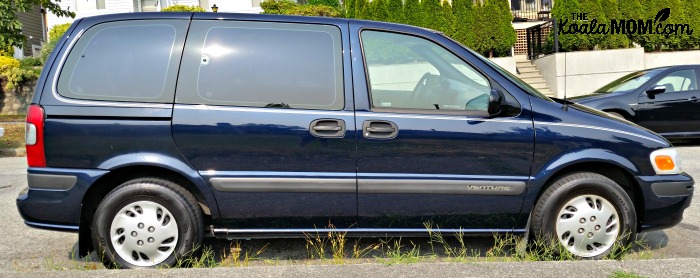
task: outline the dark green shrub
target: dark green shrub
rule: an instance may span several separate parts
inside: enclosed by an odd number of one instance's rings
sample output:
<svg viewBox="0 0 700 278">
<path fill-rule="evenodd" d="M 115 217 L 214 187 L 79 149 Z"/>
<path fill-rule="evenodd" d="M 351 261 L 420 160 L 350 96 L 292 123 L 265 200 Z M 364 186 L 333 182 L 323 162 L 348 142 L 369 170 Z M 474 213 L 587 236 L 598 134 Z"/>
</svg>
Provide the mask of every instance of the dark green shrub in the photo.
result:
<svg viewBox="0 0 700 278">
<path fill-rule="evenodd" d="M 387 7 L 388 13 L 388 21 L 390 22 L 401 23 L 405 23 L 405 19 L 403 1 L 401 0 L 388 0 Z"/>
<path fill-rule="evenodd" d="M 39 57 L 26 57 L 21 60 L 20 61 L 20 66 L 23 67 L 29 67 L 42 66 L 43 64 L 43 60 Z"/>
<path fill-rule="evenodd" d="M 369 4 L 369 0 L 356 0 L 355 5 L 355 18 L 362 19 L 371 19 Z"/>
<path fill-rule="evenodd" d="M 580 0 L 580 13 L 587 13 L 587 19 L 589 24 L 594 20 L 596 20 L 599 26 L 608 22 L 602 10 L 599 0 Z M 582 41 L 581 48 L 585 49 L 592 50 L 598 45 L 604 41 L 605 35 L 603 34 L 586 34 L 586 40 Z"/>
<path fill-rule="evenodd" d="M 684 47 L 689 49 L 694 48 L 700 46 L 700 0 L 685 0 L 683 3 L 683 9 L 685 12 L 685 17 L 686 21 L 690 26 L 693 30 L 693 32 L 687 39 L 684 44 Z"/>
<path fill-rule="evenodd" d="M 67 30 L 70 27 L 71 23 L 62 24 L 56 25 L 50 29 L 49 34 L 49 41 L 44 44 L 41 49 L 39 57 L 44 64 L 51 53 L 54 49 L 58 41 L 63 35 Z"/>
<path fill-rule="evenodd" d="M 286 0 L 268 0 L 261 3 L 261 8 L 263 8 L 265 14 L 299 15 L 310 16 L 338 17 L 342 15 L 339 10 L 330 6 L 318 5 L 302 5 Z"/>
<path fill-rule="evenodd" d="M 603 49 L 609 49 L 626 48 L 630 46 L 630 42 L 626 35 L 622 34 L 606 34 L 599 46 Z M 617 0 L 601 0 L 601 7 L 605 15 L 608 20 L 612 19 L 616 19 L 621 20 L 622 18 L 617 4 Z"/>
<path fill-rule="evenodd" d="M 456 23 L 451 4 L 447 0 L 443 0 L 442 5 L 442 17 L 444 18 L 445 24 L 439 30 L 443 32 L 447 35 L 451 37 L 453 37 L 456 33 L 455 25 Z"/>
<path fill-rule="evenodd" d="M 422 21 L 421 26 L 435 30 L 440 30 L 446 23 L 445 19 L 442 13 L 441 5 L 440 4 L 440 0 L 421 0 L 421 8 L 424 16 Z"/>
<path fill-rule="evenodd" d="M 310 0 L 307 2 L 311 5 L 318 5 L 329 6 L 337 9 L 340 8 L 340 5 L 338 0 Z"/>
<path fill-rule="evenodd" d="M 288 0 L 267 0 L 260 3 L 262 9 L 264 14 L 287 14 L 286 12 L 299 4 Z"/>
<path fill-rule="evenodd" d="M 386 3 L 387 0 L 373 0 L 373 1 L 369 3 L 370 11 L 370 19 L 378 21 L 388 21 L 389 16 L 389 12 Z"/>
<path fill-rule="evenodd" d="M 563 31 L 567 31 L 569 26 L 573 24 L 582 24 L 583 21 L 573 20 L 572 13 L 580 13 L 581 11 L 578 0 L 567 0 L 565 1 L 555 1 L 552 10 L 552 16 L 558 21 L 568 22 Z M 558 36 L 559 42 L 559 49 L 562 51 L 577 51 L 585 48 L 585 46 L 589 45 L 586 35 L 580 34 L 565 34 L 561 31 Z M 550 36 L 553 36 L 554 32 L 550 32 Z M 561 24 L 558 28 L 562 28 Z"/>
<path fill-rule="evenodd" d="M 474 47 L 473 43 L 474 39 L 473 29 L 474 25 L 473 5 L 473 1 L 469 0 L 452 0 L 452 8 L 454 16 L 455 24 L 455 34 L 451 37 L 466 46 L 472 48 Z"/>
<path fill-rule="evenodd" d="M 475 50 L 490 57 L 503 56 L 508 55 L 516 40 L 515 31 L 511 23 L 512 19 L 512 15 L 510 11 L 510 6 L 506 0 L 485 0 L 484 5 L 478 8 L 476 13 L 477 17 L 474 26 L 474 31 L 475 39 L 474 46 Z"/>
<path fill-rule="evenodd" d="M 178 4 L 161 9 L 161 12 L 205 12 L 207 11 L 198 6 L 178 5 L 180 4 Z"/>
<path fill-rule="evenodd" d="M 355 10 L 356 0 L 345 0 L 344 3 L 346 13 L 346 17 L 349 18 L 355 18 Z"/>
<path fill-rule="evenodd" d="M 419 0 L 406 0 L 404 8 L 405 19 L 405 23 L 411 25 L 417 26 L 421 26 L 423 22 L 424 14 L 420 4 Z"/>
<path fill-rule="evenodd" d="M 618 5 L 620 13 L 620 19 L 628 20 L 630 19 L 636 21 L 642 19 L 644 14 L 644 10 L 642 7 L 640 0 L 619 0 L 619 5 Z M 628 39 L 632 42 L 643 45 L 643 40 L 641 35 L 635 34 L 627 34 Z"/>
</svg>

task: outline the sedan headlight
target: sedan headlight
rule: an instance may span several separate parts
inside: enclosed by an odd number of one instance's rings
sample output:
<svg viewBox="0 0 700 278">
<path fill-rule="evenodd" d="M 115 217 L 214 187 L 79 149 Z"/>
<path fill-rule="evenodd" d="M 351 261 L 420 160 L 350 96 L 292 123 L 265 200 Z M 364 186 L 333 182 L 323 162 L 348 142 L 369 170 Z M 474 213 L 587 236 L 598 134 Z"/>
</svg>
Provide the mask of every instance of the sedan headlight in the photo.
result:
<svg viewBox="0 0 700 278">
<path fill-rule="evenodd" d="M 674 174 L 678 174 L 683 172 L 680 157 L 679 157 L 675 148 L 666 148 L 653 151 L 650 155 L 650 161 L 657 175 L 661 175 Z"/>
</svg>

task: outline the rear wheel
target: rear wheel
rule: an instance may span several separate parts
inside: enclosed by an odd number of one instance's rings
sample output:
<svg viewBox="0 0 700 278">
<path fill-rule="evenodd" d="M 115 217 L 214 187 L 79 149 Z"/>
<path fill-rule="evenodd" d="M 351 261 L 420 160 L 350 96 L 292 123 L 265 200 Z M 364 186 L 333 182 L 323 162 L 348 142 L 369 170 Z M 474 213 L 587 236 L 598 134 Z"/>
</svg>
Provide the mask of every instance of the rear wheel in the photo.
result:
<svg viewBox="0 0 700 278">
<path fill-rule="evenodd" d="M 104 258 L 105 265 L 112 267 L 130 268 L 164 266 L 172 266 L 181 258 L 192 256 L 195 248 L 200 245 L 203 235 L 203 216 L 196 201 L 192 195 L 184 189 L 176 184 L 169 181 L 152 178 L 143 178 L 127 182 L 117 187 L 106 196 L 98 207 L 93 219 L 92 230 L 92 237 L 99 255 Z"/>
<path fill-rule="evenodd" d="M 542 195 L 533 210 L 531 228 L 534 235 L 549 239 L 555 239 L 566 251 L 579 258 L 599 259 L 604 257 L 622 246 L 626 246 L 636 233 L 636 216 L 632 202 L 629 196 L 617 183 L 606 177 L 598 174 L 586 172 L 580 172 L 564 176 L 556 180 Z"/>
</svg>

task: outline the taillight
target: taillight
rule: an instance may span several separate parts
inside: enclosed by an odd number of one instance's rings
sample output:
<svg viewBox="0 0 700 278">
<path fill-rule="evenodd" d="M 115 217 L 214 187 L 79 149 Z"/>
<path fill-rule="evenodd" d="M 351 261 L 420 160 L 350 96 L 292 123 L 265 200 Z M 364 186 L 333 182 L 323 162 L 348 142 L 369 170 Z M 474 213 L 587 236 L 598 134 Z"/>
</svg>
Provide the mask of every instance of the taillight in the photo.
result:
<svg viewBox="0 0 700 278">
<path fill-rule="evenodd" d="M 30 105 L 28 111 L 26 121 L 25 137 L 26 141 L 26 149 L 28 165 L 30 167 L 46 167 L 46 162 L 44 144 L 44 111 L 42 107 L 38 105 Z"/>
</svg>

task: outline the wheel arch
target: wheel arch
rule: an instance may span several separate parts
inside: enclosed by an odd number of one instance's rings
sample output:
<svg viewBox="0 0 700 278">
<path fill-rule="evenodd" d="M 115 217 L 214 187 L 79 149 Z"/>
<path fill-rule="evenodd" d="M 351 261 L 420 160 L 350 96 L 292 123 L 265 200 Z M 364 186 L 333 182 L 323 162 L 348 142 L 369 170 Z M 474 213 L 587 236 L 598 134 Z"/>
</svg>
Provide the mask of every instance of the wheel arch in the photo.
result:
<svg viewBox="0 0 700 278">
<path fill-rule="evenodd" d="M 140 164 L 132 164 L 119 167 L 110 168 L 110 172 L 101 177 L 87 189 L 81 203 L 81 210 L 79 230 L 79 256 L 85 256 L 94 250 L 91 238 L 91 228 L 93 217 L 98 206 L 108 193 L 124 182 L 138 178 L 147 177 L 159 178 L 171 181 L 182 187 L 193 195 L 201 207 L 205 221 L 205 226 L 212 223 L 214 219 L 218 219 L 219 215 L 218 206 L 214 198 L 212 193 L 204 181 L 199 176 L 193 177 L 166 165 Z"/>
<path fill-rule="evenodd" d="M 634 171 L 619 164 L 608 161 L 581 161 L 568 164 L 557 169 L 545 179 L 534 198 L 533 198 L 532 208 L 539 201 L 542 195 L 555 181 L 564 176 L 578 172 L 589 172 L 599 174 L 612 180 L 619 185 L 628 195 L 633 202 L 635 214 L 637 215 L 637 230 L 639 230 L 644 216 L 644 197 L 641 189 L 638 183 L 634 177 Z"/>
</svg>

